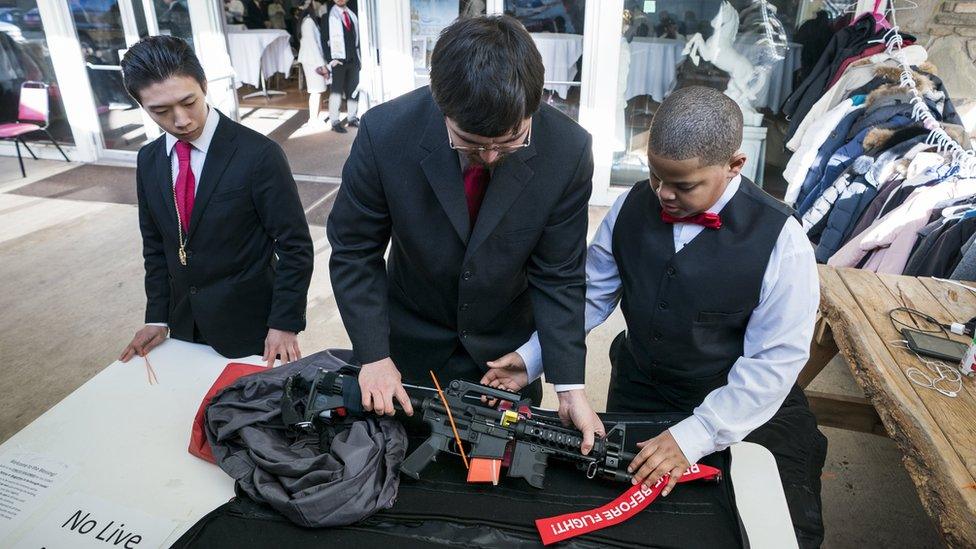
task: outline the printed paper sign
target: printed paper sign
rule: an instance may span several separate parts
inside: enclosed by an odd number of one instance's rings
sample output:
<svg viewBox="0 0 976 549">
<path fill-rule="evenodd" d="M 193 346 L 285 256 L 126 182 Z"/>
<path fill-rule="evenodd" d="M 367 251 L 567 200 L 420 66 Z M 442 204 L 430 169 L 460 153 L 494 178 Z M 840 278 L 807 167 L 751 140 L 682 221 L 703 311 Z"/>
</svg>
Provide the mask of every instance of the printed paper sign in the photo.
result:
<svg viewBox="0 0 976 549">
<path fill-rule="evenodd" d="M 30 452 L 13 451 L 0 455 L 0 540 L 12 532 L 37 509 L 40 505 L 63 485 L 72 471 L 72 467 L 54 458 Z"/>
<path fill-rule="evenodd" d="M 112 548 L 137 549 L 161 547 L 176 527 L 177 521 L 150 515 L 91 495 L 74 492 L 59 503 L 39 521 L 32 525 L 31 530 L 13 547 L 27 549 L 35 549 L 43 547 L 50 549 L 71 548 Z"/>
</svg>

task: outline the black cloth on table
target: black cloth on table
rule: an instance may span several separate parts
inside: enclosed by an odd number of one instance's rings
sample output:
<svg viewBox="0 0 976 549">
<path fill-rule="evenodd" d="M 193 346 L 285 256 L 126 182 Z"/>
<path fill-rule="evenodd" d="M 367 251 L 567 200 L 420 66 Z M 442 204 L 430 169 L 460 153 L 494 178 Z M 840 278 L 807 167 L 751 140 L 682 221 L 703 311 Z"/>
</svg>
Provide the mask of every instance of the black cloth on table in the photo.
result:
<svg viewBox="0 0 976 549">
<path fill-rule="evenodd" d="M 562 462 L 550 461 L 544 490 L 534 489 L 521 480 L 504 477 L 498 486 L 465 483 L 465 472 L 458 457 L 447 455 L 428 465 L 419 481 L 402 477 L 395 506 L 351 526 L 323 529 L 301 528 L 266 506 L 255 502 L 239 491 L 237 496 L 201 519 L 172 546 L 178 548 L 313 547 L 375 547 L 381 545 L 402 548 L 446 546 L 489 547 L 542 547 L 534 521 L 541 518 L 597 508 L 613 500 L 629 488 L 627 484 L 585 479 L 585 474 Z M 748 546 L 738 516 L 729 475 L 731 453 L 724 451 L 705 458 L 702 462 L 719 468 L 724 473 L 722 482 L 697 481 L 679 485 L 667 498 L 658 498 L 636 517 L 621 524 L 562 542 L 561 547 L 586 549 L 600 547 L 658 547 L 667 548 L 700 547 L 720 548 Z M 627 421 L 627 445 L 632 452 L 636 442 L 653 437 L 684 416 L 672 414 L 601 414 L 608 429 L 614 421 Z M 428 429 L 408 421 L 411 449 L 423 441 Z"/>
</svg>

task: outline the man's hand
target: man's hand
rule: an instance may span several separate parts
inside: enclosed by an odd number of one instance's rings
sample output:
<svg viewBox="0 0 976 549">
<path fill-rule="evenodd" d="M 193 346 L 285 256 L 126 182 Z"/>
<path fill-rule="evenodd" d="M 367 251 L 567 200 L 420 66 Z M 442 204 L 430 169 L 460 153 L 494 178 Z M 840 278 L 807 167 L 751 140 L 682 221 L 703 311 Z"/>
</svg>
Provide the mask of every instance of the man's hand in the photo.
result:
<svg viewBox="0 0 976 549">
<path fill-rule="evenodd" d="M 593 447 L 595 436 L 603 437 L 606 431 L 602 422 L 587 400 L 584 389 L 577 389 L 557 393 L 559 401 L 559 416 L 565 426 L 573 425 L 583 433 L 583 441 L 580 448 L 583 454 L 587 455 Z"/>
<path fill-rule="evenodd" d="M 328 65 L 329 68 L 333 68 L 337 66 L 343 65 L 343 62 L 339 60 L 332 60 Z"/>
<path fill-rule="evenodd" d="M 124 350 L 119 359 L 122 362 L 128 362 L 133 356 L 145 356 L 149 351 L 157 346 L 165 340 L 169 331 L 167 327 L 163 326 L 147 325 L 137 332 L 130 343 Z"/>
<path fill-rule="evenodd" d="M 526 365 L 522 357 L 516 352 L 511 352 L 493 361 L 487 361 L 488 371 L 481 380 L 481 384 L 513 392 L 518 392 L 529 383 Z"/>
<path fill-rule="evenodd" d="M 268 334 L 266 338 L 263 358 L 269 368 L 273 366 L 277 355 L 280 355 L 282 365 L 300 359 L 301 356 L 296 333 L 278 330 L 272 328 L 268 330 Z"/>
<path fill-rule="evenodd" d="M 651 486 L 655 484 L 666 474 L 670 474 L 669 482 L 662 492 L 662 496 L 667 496 L 676 484 L 681 475 L 691 466 L 670 432 L 666 430 L 658 436 L 643 442 L 638 442 L 637 446 L 641 450 L 628 467 L 628 472 L 635 474 L 631 483 L 636 484 L 643 481 L 645 486 Z"/>
<path fill-rule="evenodd" d="M 408 416 L 413 416 L 413 409 L 408 396 L 401 382 L 401 376 L 393 361 L 389 357 L 379 361 L 363 365 L 358 376 L 359 383 L 362 395 L 362 405 L 364 410 L 373 411 L 379 415 L 387 414 L 391 416 L 395 414 L 393 399 L 397 400 Z"/>
</svg>

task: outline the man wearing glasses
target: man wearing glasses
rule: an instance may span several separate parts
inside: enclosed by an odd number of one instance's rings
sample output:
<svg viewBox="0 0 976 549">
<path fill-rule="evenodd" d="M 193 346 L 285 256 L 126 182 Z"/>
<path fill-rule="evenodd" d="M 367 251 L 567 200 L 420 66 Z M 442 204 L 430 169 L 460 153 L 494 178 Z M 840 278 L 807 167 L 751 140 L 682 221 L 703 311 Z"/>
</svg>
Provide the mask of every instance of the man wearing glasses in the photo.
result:
<svg viewBox="0 0 976 549">
<path fill-rule="evenodd" d="M 585 241 L 593 165 L 590 136 L 573 121 L 541 101 L 545 69 L 530 34 L 512 17 L 461 18 L 443 31 L 432 55 L 430 85 L 371 109 L 364 117 L 343 172 L 343 181 L 327 225 L 332 250 L 330 272 L 336 300 L 362 371 L 359 376 L 364 408 L 383 414 L 394 414 L 394 400 L 409 414 L 413 414 L 401 382 L 430 384 L 429 369 L 446 382 L 453 379 L 482 380 L 491 362 L 515 350 L 537 329 L 546 381 L 555 385 L 561 418 L 584 432 L 583 451 L 589 451 L 594 435 L 605 431 L 583 392 L 585 352 L 584 337 Z M 522 392 L 539 402 L 542 384 L 534 383 Z"/>
</svg>

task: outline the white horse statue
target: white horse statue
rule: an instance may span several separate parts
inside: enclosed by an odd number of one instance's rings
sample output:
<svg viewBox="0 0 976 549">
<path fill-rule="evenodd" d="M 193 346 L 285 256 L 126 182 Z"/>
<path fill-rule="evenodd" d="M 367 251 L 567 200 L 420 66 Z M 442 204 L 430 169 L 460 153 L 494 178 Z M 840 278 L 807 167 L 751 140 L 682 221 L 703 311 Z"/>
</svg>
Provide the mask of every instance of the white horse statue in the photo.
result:
<svg viewBox="0 0 976 549">
<path fill-rule="evenodd" d="M 761 115 L 753 108 L 752 103 L 765 83 L 766 71 L 758 70 L 746 56 L 736 50 L 734 44 L 739 28 L 739 14 L 729 2 L 725 1 L 721 5 L 719 11 L 711 21 L 713 33 L 706 41 L 699 32 L 691 36 L 683 52 L 697 67 L 700 58 L 710 62 L 730 75 L 730 80 L 724 93 L 733 99 L 741 108 L 747 125 L 757 125 L 756 120 L 761 124 Z"/>
</svg>

